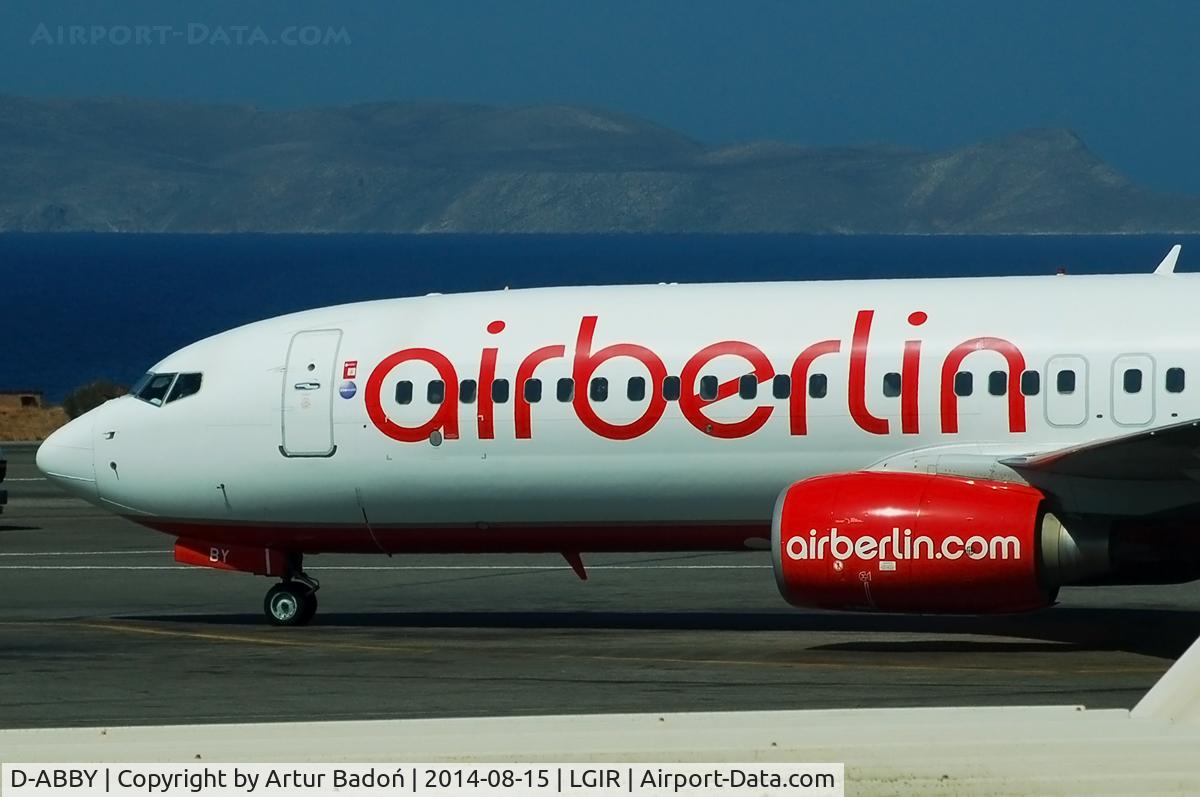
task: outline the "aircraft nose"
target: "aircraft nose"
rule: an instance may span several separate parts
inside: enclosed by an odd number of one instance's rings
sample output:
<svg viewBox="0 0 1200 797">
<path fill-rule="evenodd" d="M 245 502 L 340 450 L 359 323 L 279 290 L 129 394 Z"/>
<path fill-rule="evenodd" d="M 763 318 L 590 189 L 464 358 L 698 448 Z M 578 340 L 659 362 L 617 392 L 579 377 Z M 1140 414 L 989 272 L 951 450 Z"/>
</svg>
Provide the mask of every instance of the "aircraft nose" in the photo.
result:
<svg viewBox="0 0 1200 797">
<path fill-rule="evenodd" d="M 51 480 L 67 491 L 85 498 L 97 498 L 94 458 L 93 423 L 90 417 L 84 416 L 68 423 L 50 435 L 39 447 L 36 454 L 36 464 L 39 470 Z"/>
</svg>

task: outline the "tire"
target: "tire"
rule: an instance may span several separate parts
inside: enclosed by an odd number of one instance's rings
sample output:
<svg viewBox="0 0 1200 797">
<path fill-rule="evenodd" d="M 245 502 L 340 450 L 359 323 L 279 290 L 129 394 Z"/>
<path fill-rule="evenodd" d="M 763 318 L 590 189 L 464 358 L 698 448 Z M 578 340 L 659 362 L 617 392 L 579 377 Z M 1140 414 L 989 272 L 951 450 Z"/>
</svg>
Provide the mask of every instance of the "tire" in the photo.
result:
<svg viewBox="0 0 1200 797">
<path fill-rule="evenodd" d="M 316 614 L 318 607 L 317 597 L 315 591 L 309 591 L 304 599 L 302 615 L 299 621 L 298 625 L 306 625 L 310 623 Z"/>
<path fill-rule="evenodd" d="M 264 600 L 264 611 L 271 625 L 290 627 L 306 625 L 316 613 L 316 597 L 306 585 L 295 582 L 285 582 L 270 588 Z"/>
</svg>

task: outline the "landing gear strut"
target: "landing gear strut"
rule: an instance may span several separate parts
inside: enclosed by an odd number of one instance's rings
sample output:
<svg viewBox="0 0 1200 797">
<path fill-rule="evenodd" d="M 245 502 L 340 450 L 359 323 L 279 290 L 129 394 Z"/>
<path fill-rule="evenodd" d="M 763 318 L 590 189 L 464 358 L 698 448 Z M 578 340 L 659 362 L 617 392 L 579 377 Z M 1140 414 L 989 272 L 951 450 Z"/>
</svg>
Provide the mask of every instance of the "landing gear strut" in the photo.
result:
<svg viewBox="0 0 1200 797">
<path fill-rule="evenodd" d="M 264 610 L 271 624 L 279 626 L 302 626 L 307 624 L 313 619 L 318 607 L 316 594 L 320 583 L 302 571 L 300 557 L 296 556 L 294 562 L 289 562 L 289 569 L 282 582 L 269 589 L 264 601 Z"/>
</svg>

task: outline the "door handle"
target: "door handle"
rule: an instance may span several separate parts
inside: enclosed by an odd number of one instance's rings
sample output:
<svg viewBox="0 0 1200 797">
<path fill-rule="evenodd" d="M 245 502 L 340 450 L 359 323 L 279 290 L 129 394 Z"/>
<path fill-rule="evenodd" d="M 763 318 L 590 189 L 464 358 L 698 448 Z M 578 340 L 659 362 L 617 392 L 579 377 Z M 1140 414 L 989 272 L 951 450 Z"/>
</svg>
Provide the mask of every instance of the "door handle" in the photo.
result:
<svg viewBox="0 0 1200 797">
<path fill-rule="evenodd" d="M 310 382 L 299 382 L 294 384 L 294 390 L 311 391 L 320 389 L 321 386 L 319 382 L 308 381 Z"/>
</svg>

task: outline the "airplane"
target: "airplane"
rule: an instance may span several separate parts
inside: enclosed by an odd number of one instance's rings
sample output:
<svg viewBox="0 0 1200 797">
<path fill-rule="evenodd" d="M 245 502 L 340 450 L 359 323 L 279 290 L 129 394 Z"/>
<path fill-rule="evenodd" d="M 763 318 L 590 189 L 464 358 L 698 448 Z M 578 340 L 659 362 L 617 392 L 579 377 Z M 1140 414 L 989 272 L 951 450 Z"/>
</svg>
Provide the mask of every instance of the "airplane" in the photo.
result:
<svg viewBox="0 0 1200 797">
<path fill-rule="evenodd" d="M 107 402 L 54 432 L 37 450 L 37 467 L 63 488 L 123 517 L 173 537 L 177 562 L 277 578 L 263 602 L 271 624 L 306 625 L 316 613 L 318 582 L 303 569 L 306 555 L 340 553 L 556 553 L 585 579 L 584 553 L 769 550 L 779 591 L 794 606 L 930 613 L 1022 612 L 1053 605 L 1061 586 L 1184 582 L 1199 578 L 1200 460 L 1200 275 L 1175 273 L 1178 245 L 1151 274 L 537 288 L 369 301 L 290 314 L 221 333 L 166 356 L 122 397 Z"/>
</svg>

